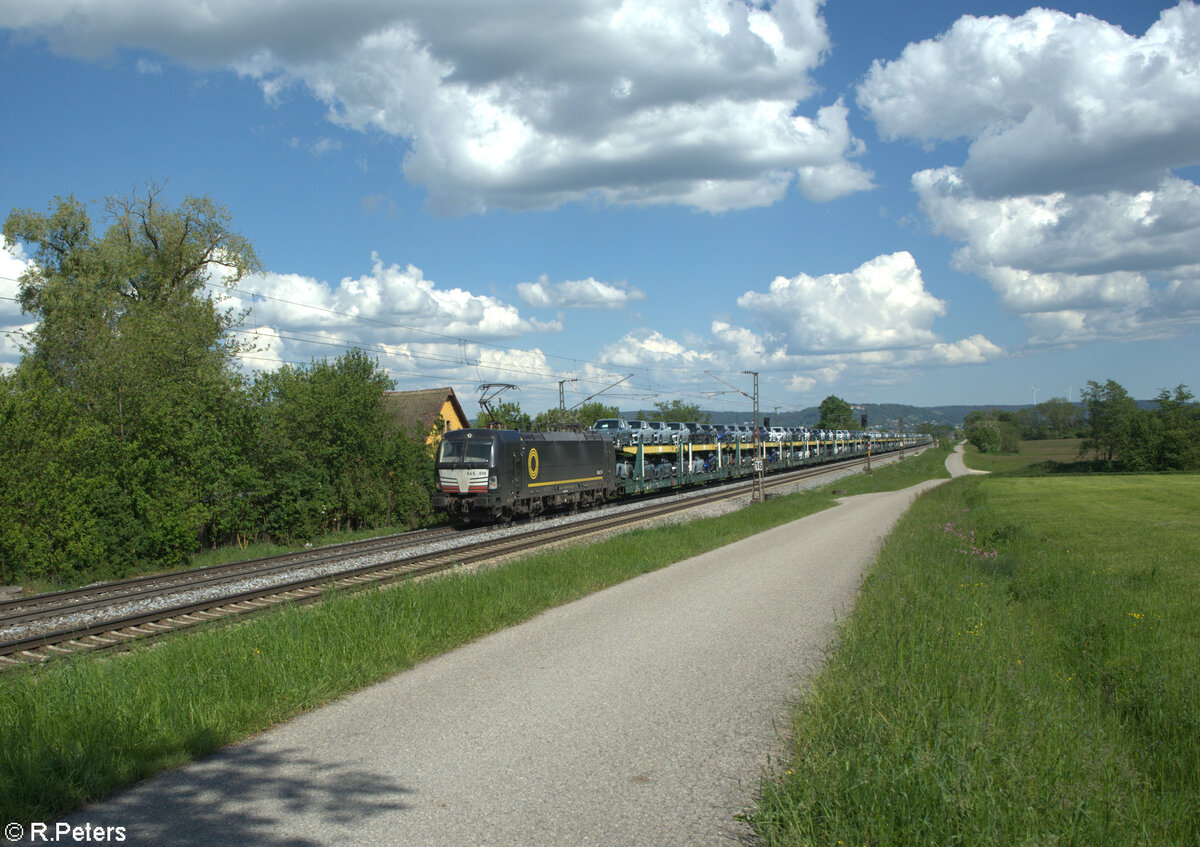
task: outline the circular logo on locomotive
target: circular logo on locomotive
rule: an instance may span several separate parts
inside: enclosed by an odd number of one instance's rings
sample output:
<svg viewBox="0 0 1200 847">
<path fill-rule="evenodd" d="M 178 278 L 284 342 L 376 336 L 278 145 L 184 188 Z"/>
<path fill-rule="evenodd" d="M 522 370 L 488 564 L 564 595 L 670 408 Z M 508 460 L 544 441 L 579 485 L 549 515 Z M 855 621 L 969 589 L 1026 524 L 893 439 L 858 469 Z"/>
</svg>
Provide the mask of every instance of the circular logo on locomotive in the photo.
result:
<svg viewBox="0 0 1200 847">
<path fill-rule="evenodd" d="M 537 478 L 539 470 L 539 458 L 536 448 L 529 449 L 528 462 L 529 479 L 534 480 Z"/>
</svg>

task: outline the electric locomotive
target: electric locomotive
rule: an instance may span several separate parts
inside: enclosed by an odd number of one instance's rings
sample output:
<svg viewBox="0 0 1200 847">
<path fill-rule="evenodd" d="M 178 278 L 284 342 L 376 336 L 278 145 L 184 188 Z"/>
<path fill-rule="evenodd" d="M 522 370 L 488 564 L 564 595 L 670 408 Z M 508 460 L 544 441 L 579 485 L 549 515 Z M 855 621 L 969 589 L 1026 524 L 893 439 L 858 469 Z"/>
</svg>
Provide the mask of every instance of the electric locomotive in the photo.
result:
<svg viewBox="0 0 1200 847">
<path fill-rule="evenodd" d="M 555 510 L 591 507 L 618 493 L 612 441 L 594 432 L 520 432 L 512 430 L 464 429 L 447 432 L 440 443 L 435 467 L 436 485 L 432 503 L 435 510 L 444 511 L 454 520 L 461 522 L 505 521 Z"/>
<path fill-rule="evenodd" d="M 711 443 L 686 441 L 670 445 L 622 444 L 620 440 L 595 432 L 520 432 L 512 430 L 464 429 L 451 431 L 443 437 L 435 464 L 436 486 L 431 505 L 457 522 L 505 522 L 554 510 L 588 508 L 609 499 L 757 474 L 761 468 L 768 472 L 840 460 L 867 453 L 873 447 L 875 454 L 928 442 L 928 437 L 878 433 L 860 434 L 821 432 L 800 436 L 779 430 L 760 442 L 747 443 L 717 440 Z"/>
</svg>

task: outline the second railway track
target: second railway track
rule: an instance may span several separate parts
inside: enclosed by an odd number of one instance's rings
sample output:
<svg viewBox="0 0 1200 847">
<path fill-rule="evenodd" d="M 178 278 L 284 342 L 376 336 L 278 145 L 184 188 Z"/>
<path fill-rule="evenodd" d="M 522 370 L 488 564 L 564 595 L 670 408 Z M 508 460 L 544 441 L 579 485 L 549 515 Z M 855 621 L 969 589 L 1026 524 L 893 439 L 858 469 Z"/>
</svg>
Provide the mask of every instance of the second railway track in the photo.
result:
<svg viewBox="0 0 1200 847">
<path fill-rule="evenodd" d="M 601 511 L 559 526 L 529 525 L 527 531 L 467 543 L 438 551 L 404 555 L 404 551 L 434 540 L 430 533 L 406 535 L 311 550 L 236 564 L 135 579 L 0 603 L 0 670 L 106 649 L 122 648 L 146 639 L 216 621 L 240 617 L 283 605 L 309 603 L 332 591 L 355 590 L 442 571 L 458 566 L 511 557 L 543 547 L 632 526 L 709 503 L 745 497 L 756 483 L 743 481 L 674 498 Z M 798 480 L 859 467 L 864 461 L 854 460 L 831 467 L 807 468 L 770 477 L 764 485 L 767 489 L 793 486 Z M 218 591 L 220 586 L 261 578 L 276 578 L 278 583 L 245 590 Z M 288 579 L 286 573 L 326 566 L 340 570 Z M 370 555 L 380 559 L 364 565 L 337 565 Z M 158 599 L 155 609 L 127 612 L 128 608 Z M 193 599 L 198 589 L 218 589 L 212 597 Z M 177 595 L 188 598 L 174 603 L 168 598 Z M 455 533 L 444 529 L 438 537 Z"/>
<path fill-rule="evenodd" d="M 310 570 L 374 554 L 385 555 L 454 535 L 454 530 L 441 528 L 336 545 L 332 545 L 264 558 L 222 565 L 184 570 L 97 584 L 74 589 L 30 596 L 0 603 L 0 639 L 25 624 L 143 601 L 179 593 L 198 591 L 233 584 L 245 579 L 266 579 L 304 569 Z"/>
</svg>

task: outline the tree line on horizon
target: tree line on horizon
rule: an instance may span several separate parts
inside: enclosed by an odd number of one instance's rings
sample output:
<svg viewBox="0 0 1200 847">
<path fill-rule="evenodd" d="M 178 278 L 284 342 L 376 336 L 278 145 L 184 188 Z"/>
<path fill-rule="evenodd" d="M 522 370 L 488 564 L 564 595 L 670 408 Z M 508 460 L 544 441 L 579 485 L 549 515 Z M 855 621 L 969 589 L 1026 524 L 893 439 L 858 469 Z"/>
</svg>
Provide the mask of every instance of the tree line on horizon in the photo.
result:
<svg viewBox="0 0 1200 847">
<path fill-rule="evenodd" d="M 1102 468 L 1132 472 L 1200 470 L 1200 405 L 1186 385 L 1177 385 L 1174 390 L 1161 389 L 1149 408 L 1144 408 L 1116 381 L 1108 379 L 1103 384 L 1089 380 L 1078 405 L 1060 397 L 1019 411 L 979 410 L 968 414 L 963 423 L 967 439 L 983 453 L 1018 453 L 1020 441 L 1067 438 L 1081 438 L 1080 457 L 1091 456 L 1094 464 Z"/>
<path fill-rule="evenodd" d="M 674 400 L 654 402 L 652 410 L 642 409 L 631 415 L 623 414 L 618 407 L 598 402 L 587 402 L 568 410 L 553 409 L 542 412 L 531 418 L 514 400 L 499 403 L 490 416 L 485 411 L 477 417 L 474 426 L 486 428 L 491 424 L 506 428 L 528 431 L 588 428 L 600 419 L 636 419 L 654 421 L 712 423 L 712 413 L 701 409 L 699 404 Z M 831 394 L 820 403 L 817 429 L 858 431 L 862 428 L 859 416 L 848 402 Z"/>
</svg>

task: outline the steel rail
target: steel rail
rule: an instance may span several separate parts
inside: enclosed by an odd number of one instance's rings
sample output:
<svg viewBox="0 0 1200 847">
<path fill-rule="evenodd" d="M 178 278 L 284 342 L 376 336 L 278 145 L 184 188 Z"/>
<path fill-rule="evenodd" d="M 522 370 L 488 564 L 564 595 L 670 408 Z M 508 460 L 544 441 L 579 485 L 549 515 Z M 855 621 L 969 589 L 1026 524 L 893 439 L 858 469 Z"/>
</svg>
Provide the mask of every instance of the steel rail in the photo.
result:
<svg viewBox="0 0 1200 847">
<path fill-rule="evenodd" d="M 444 571 L 458 566 L 497 560 L 565 541 L 573 541 L 614 529 L 624 529 L 666 515 L 687 510 L 713 502 L 738 498 L 757 486 L 756 480 L 741 480 L 669 502 L 650 502 L 633 512 L 604 510 L 595 516 L 561 526 L 536 528 L 524 533 L 472 543 L 446 550 L 369 564 L 339 572 L 114 619 L 92 625 L 52 631 L 0 643 L 0 670 L 101 649 L 121 648 L 143 640 L 225 618 L 261 612 L 285 603 L 300 604 L 316 601 L 329 591 L 357 590 Z M 772 473 L 764 482 L 764 488 L 787 487 L 798 480 L 864 464 L 866 459 L 856 457 L 831 465 L 821 465 Z"/>
<path fill-rule="evenodd" d="M 0 603 L 0 628 L 62 614 L 68 614 L 177 592 L 207 587 L 251 577 L 267 576 L 295 569 L 311 567 L 379 552 L 402 549 L 454 534 L 457 530 L 437 529 L 324 546 L 307 550 L 222 565 L 210 566 L 126 579 L 10 600 Z"/>
</svg>

